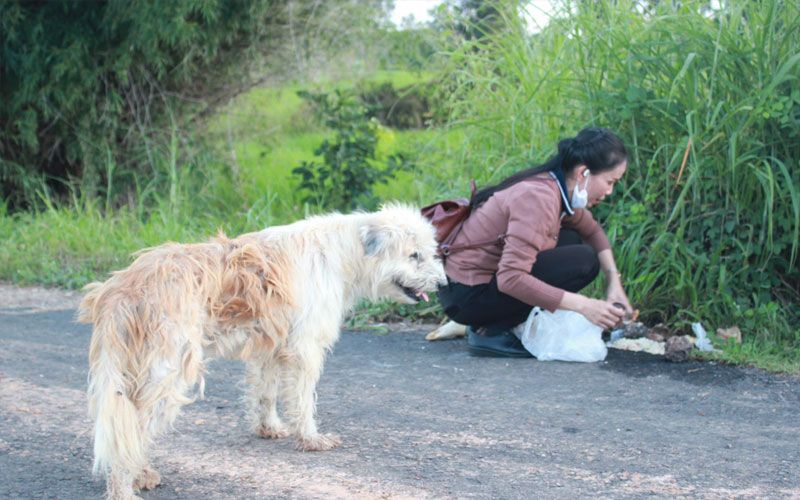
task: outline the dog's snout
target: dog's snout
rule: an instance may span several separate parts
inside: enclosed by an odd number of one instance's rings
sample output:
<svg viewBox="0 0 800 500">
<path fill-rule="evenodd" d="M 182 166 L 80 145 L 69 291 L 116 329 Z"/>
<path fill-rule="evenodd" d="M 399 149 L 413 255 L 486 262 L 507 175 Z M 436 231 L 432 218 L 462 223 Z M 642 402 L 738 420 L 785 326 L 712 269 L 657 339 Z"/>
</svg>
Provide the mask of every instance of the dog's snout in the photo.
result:
<svg viewBox="0 0 800 500">
<path fill-rule="evenodd" d="M 437 278 L 437 288 L 440 288 L 448 285 L 448 281 L 443 266 L 439 266 L 439 272 Z"/>
</svg>

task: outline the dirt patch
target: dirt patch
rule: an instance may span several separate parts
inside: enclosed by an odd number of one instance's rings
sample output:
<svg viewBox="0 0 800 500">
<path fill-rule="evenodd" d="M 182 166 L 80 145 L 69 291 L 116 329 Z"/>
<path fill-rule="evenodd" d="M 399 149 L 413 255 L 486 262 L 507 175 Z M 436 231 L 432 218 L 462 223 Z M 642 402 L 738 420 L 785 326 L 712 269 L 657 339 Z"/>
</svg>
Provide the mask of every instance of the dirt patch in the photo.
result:
<svg viewBox="0 0 800 500">
<path fill-rule="evenodd" d="M 74 291 L 34 286 L 28 287 L 22 287 L 6 283 L 0 283 L 0 308 L 6 309 L 17 308 L 38 311 L 51 311 L 58 310 L 73 309 L 77 307 L 82 297 L 82 293 L 78 291 Z"/>
</svg>

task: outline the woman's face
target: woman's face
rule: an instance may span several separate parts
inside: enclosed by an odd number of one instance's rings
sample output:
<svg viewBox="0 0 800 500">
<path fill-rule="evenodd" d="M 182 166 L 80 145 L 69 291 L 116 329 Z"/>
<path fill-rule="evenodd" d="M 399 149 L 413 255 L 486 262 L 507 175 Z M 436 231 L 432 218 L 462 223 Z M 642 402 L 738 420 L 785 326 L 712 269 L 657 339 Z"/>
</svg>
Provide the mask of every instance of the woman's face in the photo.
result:
<svg viewBox="0 0 800 500">
<path fill-rule="evenodd" d="M 592 207 L 603 201 L 606 197 L 611 195 L 615 185 L 624 174 L 627 168 L 627 161 L 623 161 L 614 168 L 597 174 L 590 173 L 586 187 L 588 194 L 588 207 Z M 578 185 L 581 189 L 587 181 L 583 176 L 583 171 L 586 167 L 582 166 L 577 168 L 579 176 Z"/>
</svg>

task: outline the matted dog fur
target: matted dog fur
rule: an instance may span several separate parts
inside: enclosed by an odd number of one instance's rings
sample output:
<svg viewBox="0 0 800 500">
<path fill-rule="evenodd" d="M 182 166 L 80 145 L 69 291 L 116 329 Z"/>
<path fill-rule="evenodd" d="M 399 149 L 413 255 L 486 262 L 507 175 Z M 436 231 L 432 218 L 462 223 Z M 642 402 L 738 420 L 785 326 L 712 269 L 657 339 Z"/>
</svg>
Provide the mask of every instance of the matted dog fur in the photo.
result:
<svg viewBox="0 0 800 500">
<path fill-rule="evenodd" d="M 94 472 L 106 474 L 108 498 L 134 498 L 134 490 L 155 487 L 161 479 L 149 463 L 148 452 L 154 438 L 174 421 L 182 405 L 191 402 L 196 394 L 202 395 L 206 360 L 221 356 L 246 360 L 246 399 L 253 432 L 268 439 L 294 435 L 301 450 L 329 450 L 341 442 L 335 434 L 319 434 L 315 420 L 315 388 L 323 367 L 324 357 L 339 336 L 341 321 L 358 300 L 387 298 L 414 304 L 446 280 L 437 257 L 433 227 L 412 208 L 393 204 L 376 213 L 335 214 L 317 217 L 231 239 L 221 235 L 203 244 L 168 244 L 142 251 L 128 268 L 114 273 L 106 282 L 89 284 L 79 311 L 79 320 L 94 324 L 89 355 L 89 410 L 94 422 Z M 285 424 L 278 413 L 278 398 L 288 420 Z"/>
</svg>

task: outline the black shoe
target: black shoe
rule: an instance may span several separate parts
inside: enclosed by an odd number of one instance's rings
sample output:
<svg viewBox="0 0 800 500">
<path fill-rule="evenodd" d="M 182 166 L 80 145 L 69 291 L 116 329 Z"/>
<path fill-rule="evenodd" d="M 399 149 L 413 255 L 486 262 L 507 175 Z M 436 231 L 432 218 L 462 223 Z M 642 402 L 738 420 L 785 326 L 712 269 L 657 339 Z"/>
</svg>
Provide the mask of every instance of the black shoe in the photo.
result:
<svg viewBox="0 0 800 500">
<path fill-rule="evenodd" d="M 491 331 L 484 328 L 480 328 L 476 329 L 469 325 L 466 330 L 468 347 L 470 355 L 478 357 L 496 357 L 529 358 L 533 356 L 524 347 L 521 342 L 514 333 L 508 330 Z"/>
</svg>

